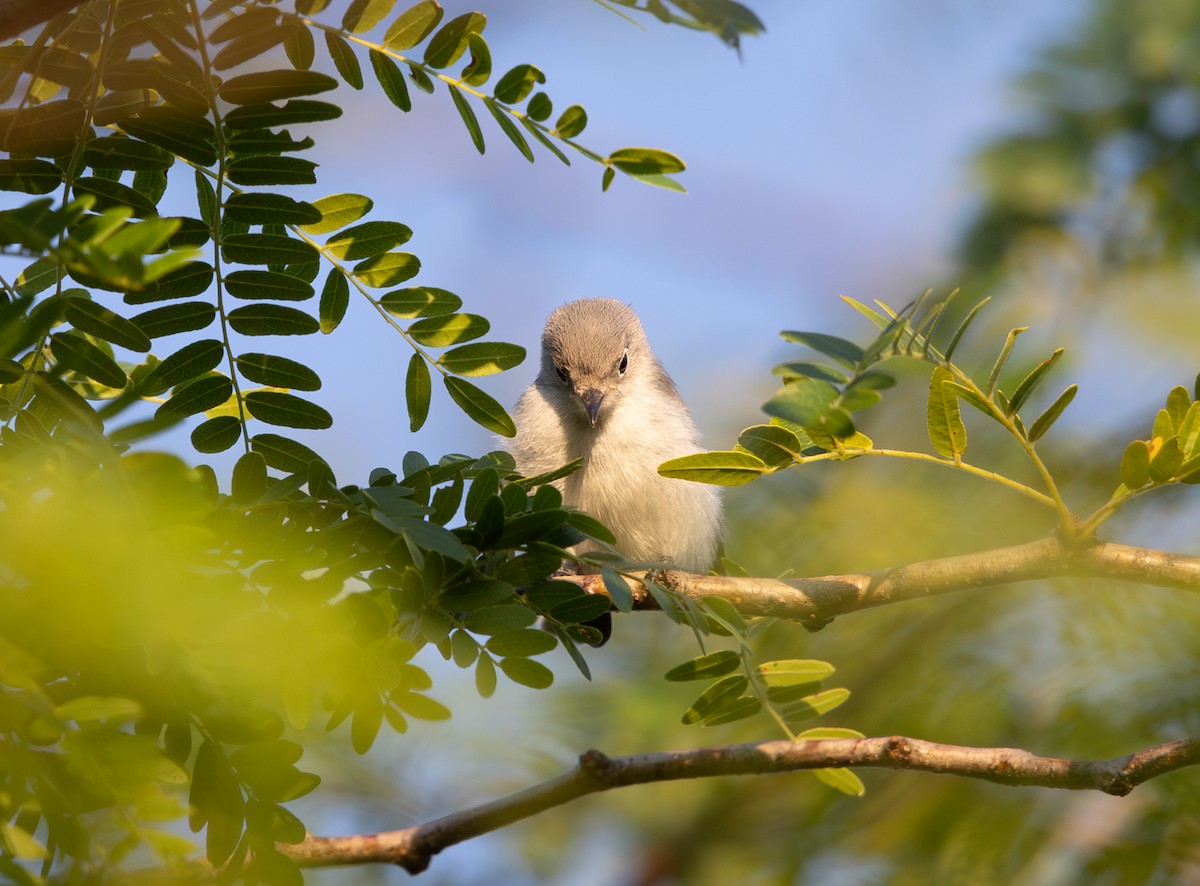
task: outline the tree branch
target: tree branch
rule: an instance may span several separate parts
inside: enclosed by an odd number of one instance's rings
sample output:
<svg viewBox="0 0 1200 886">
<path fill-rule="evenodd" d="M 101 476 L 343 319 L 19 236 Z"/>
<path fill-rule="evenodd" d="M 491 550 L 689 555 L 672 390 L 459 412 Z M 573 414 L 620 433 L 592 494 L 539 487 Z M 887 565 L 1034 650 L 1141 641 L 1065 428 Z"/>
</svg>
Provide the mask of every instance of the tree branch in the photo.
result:
<svg viewBox="0 0 1200 886">
<path fill-rule="evenodd" d="M 794 579 L 701 575 L 670 570 L 645 574 L 688 598 L 723 597 L 747 615 L 762 615 L 799 620 L 814 630 L 821 627 L 837 616 L 869 608 L 953 592 L 1019 582 L 1071 576 L 1128 580 L 1156 586 L 1200 591 L 1200 558 L 1107 542 L 1074 548 L 1053 537 L 1022 545 L 921 562 L 865 573 Z M 627 578 L 637 609 L 657 609 L 657 605 L 642 582 Z M 561 578 L 581 585 L 591 593 L 606 593 L 601 575 L 576 575 Z"/>
<path fill-rule="evenodd" d="M 409 828 L 387 832 L 339 837 L 308 836 L 301 844 L 278 847 L 301 865 L 315 867 L 372 863 L 393 863 L 416 875 L 427 868 L 433 856 L 448 847 L 592 793 L 640 784 L 725 775 L 771 774 L 844 766 L 920 771 L 977 778 L 1002 784 L 1099 791 L 1123 797 L 1139 784 L 1170 771 L 1200 763 L 1200 736 L 1199 732 L 1184 739 L 1165 743 L 1122 757 L 1099 761 L 1079 761 L 1039 756 L 1020 749 L 962 747 L 897 736 L 871 738 L 765 742 L 611 758 L 594 749 L 583 754 L 575 768 L 555 778 L 500 799 Z"/>
</svg>

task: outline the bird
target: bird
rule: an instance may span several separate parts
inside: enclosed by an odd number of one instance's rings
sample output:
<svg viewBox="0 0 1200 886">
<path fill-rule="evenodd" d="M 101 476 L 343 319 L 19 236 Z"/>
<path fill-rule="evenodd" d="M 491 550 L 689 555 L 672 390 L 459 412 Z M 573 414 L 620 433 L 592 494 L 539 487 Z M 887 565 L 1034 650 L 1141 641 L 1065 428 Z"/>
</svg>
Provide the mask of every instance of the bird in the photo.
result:
<svg viewBox="0 0 1200 886">
<path fill-rule="evenodd" d="M 615 549 L 625 560 L 668 564 L 696 574 L 709 571 L 717 557 L 725 525 L 719 487 L 659 475 L 658 466 L 666 460 L 702 451 L 697 428 L 672 379 L 653 353 L 640 320 L 631 307 L 613 298 L 585 298 L 566 303 L 549 314 L 541 339 L 540 371 L 519 400 L 513 414 L 516 433 L 507 443 L 518 472 L 527 477 L 551 472 L 580 457 L 583 466 L 572 474 L 554 481 L 566 505 L 580 510 L 604 523 L 616 537 Z M 584 542 L 573 550 L 580 554 L 600 546 Z"/>
</svg>

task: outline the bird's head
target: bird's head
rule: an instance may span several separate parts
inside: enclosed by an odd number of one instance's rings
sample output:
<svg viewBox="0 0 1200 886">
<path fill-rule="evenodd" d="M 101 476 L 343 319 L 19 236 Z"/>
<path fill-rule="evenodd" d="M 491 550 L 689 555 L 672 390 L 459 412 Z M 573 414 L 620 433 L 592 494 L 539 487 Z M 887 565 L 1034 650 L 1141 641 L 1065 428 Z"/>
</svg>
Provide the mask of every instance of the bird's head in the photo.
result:
<svg viewBox="0 0 1200 886">
<path fill-rule="evenodd" d="M 542 339 L 541 381 L 543 385 L 559 385 L 576 401 L 592 427 L 597 425 L 603 414 L 610 413 L 620 400 L 622 389 L 638 376 L 640 363 L 650 355 L 644 332 L 635 313 L 626 305 L 614 299 L 597 298 L 573 301 L 555 310 L 548 319 Z"/>
</svg>

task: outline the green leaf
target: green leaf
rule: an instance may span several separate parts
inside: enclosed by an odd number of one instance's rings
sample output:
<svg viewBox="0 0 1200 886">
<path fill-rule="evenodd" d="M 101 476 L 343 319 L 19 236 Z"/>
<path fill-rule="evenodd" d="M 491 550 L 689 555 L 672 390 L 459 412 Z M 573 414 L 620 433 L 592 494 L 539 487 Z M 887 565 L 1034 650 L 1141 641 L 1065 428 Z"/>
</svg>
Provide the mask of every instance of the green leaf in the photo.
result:
<svg viewBox="0 0 1200 886">
<path fill-rule="evenodd" d="M 732 700 L 704 719 L 702 725 L 707 726 L 716 726 L 738 721 L 756 715 L 762 708 L 762 702 L 756 697 L 740 697 Z"/>
<path fill-rule="evenodd" d="M 335 268 L 330 271 L 322 291 L 319 306 L 319 329 L 324 334 L 330 334 L 341 322 L 349 303 L 349 289 L 348 282 L 344 274 Z"/>
<path fill-rule="evenodd" d="M 741 667 L 741 657 L 737 652 L 730 650 L 720 650 L 695 658 L 671 668 L 664 675 L 664 679 L 671 681 L 710 680 L 733 673 Z"/>
<path fill-rule="evenodd" d="M 534 689 L 541 689 L 548 688 L 553 682 L 553 673 L 545 665 L 527 658 L 519 657 L 500 658 L 499 665 L 501 670 L 512 682 Z"/>
<path fill-rule="evenodd" d="M 593 539 L 612 545 L 616 545 L 616 538 L 610 530 L 596 519 L 578 511 L 571 511 L 567 523 L 571 527 Z M 575 460 L 556 473 L 561 473 L 565 476 L 578 470 L 582 467 L 582 458 Z M 530 478 L 536 480 L 539 478 Z"/>
<path fill-rule="evenodd" d="M 317 373 L 304 364 L 287 358 L 258 353 L 244 353 L 235 358 L 239 371 L 244 377 L 253 382 L 276 387 L 307 391 L 315 391 L 320 389 L 321 381 Z"/>
<path fill-rule="evenodd" d="M 506 104 L 516 104 L 525 99 L 533 89 L 535 84 L 545 83 L 546 78 L 543 72 L 535 66 L 528 64 L 520 64 L 511 69 L 500 78 L 495 87 L 493 94 L 496 99 Z"/>
<path fill-rule="evenodd" d="M 526 354 L 525 349 L 517 345 L 500 342 L 483 342 L 459 346 L 444 353 L 437 361 L 444 369 L 457 375 L 471 377 L 483 376 L 501 372 L 519 365 L 524 359 Z"/>
<path fill-rule="evenodd" d="M 360 705 L 354 708 L 351 724 L 351 743 L 355 752 L 361 755 L 365 754 L 369 751 L 377 736 L 382 725 L 383 713 L 383 706 L 379 697 L 373 693 L 367 693 L 360 701 Z"/>
<path fill-rule="evenodd" d="M 243 300 L 268 299 L 296 301 L 306 300 L 314 295 L 314 290 L 311 285 L 287 273 L 259 270 L 239 270 L 228 273 L 224 279 L 225 287 L 230 294 Z"/>
<path fill-rule="evenodd" d="M 955 382 L 943 382 L 943 384 L 953 391 L 957 396 L 982 413 L 990 418 L 994 418 L 991 406 L 988 401 L 983 399 L 972 389 Z"/>
<path fill-rule="evenodd" d="M 502 109 L 493 103 L 485 101 L 486 106 L 504 133 L 515 146 L 529 162 L 534 162 L 535 159 L 531 149 L 507 111 Z"/>
<path fill-rule="evenodd" d="M 425 359 L 422 355 L 414 353 L 410 359 L 406 375 L 405 391 L 406 403 L 410 424 L 410 431 L 415 432 L 422 427 L 428 416 L 431 400 L 432 388 L 431 375 Z"/>
<path fill-rule="evenodd" d="M 201 166 L 213 166 L 217 161 L 215 128 L 206 116 L 191 113 L 166 105 L 158 105 L 143 111 L 135 116 L 121 120 L 119 125 L 124 132 Z"/>
<path fill-rule="evenodd" d="M 95 207 L 101 210 L 125 206 L 129 207 L 138 218 L 153 215 L 156 211 L 154 203 L 134 189 L 121 183 L 95 177 L 85 177 L 75 181 L 73 187 L 74 196 L 91 195 L 95 198 Z"/>
<path fill-rule="evenodd" d="M 1150 480 L 1156 483 L 1164 483 L 1176 476 L 1184 460 L 1184 454 L 1179 446 L 1177 437 L 1173 436 L 1164 440 L 1158 450 L 1151 457 L 1149 467 L 1149 474 Z"/>
<path fill-rule="evenodd" d="M 408 241 L 413 234 L 410 228 L 398 222 L 382 221 L 364 223 L 344 230 L 327 240 L 325 250 L 339 260 L 353 261 L 382 254 L 395 247 Z"/>
<path fill-rule="evenodd" d="M 254 451 L 260 453 L 270 467 L 288 473 L 307 472 L 311 462 L 322 460 L 318 454 L 311 449 L 291 439 L 270 433 L 260 433 L 251 438 L 251 446 Z"/>
<path fill-rule="evenodd" d="M 602 569 L 602 577 L 607 591 L 616 609 L 621 612 L 632 612 L 634 602 L 631 590 L 625 579 L 611 567 L 605 566 Z M 542 487 L 549 489 L 554 487 Z"/>
<path fill-rule="evenodd" d="M 745 429 L 739 436 L 738 445 L 759 459 L 766 465 L 773 468 L 779 468 L 801 459 L 804 446 L 794 432 L 779 425 L 756 425 Z"/>
<path fill-rule="evenodd" d="M 537 92 L 530 100 L 527 106 L 526 115 L 530 120 L 542 122 L 549 118 L 552 112 L 553 107 L 552 102 L 548 96 L 543 92 Z"/>
<path fill-rule="evenodd" d="M 487 18 L 484 14 L 477 12 L 470 12 L 452 19 L 435 33 L 426 48 L 423 61 L 433 68 L 444 68 L 456 62 L 468 47 L 468 35 L 473 32 L 481 33 L 485 30 Z"/>
<path fill-rule="evenodd" d="M 731 675 L 718 680 L 708 687 L 685 712 L 681 719 L 686 726 L 700 722 L 740 696 L 749 686 L 749 681 L 742 675 Z"/>
<path fill-rule="evenodd" d="M 206 857 L 215 868 L 221 866 L 233 853 L 241 837 L 244 815 L 244 801 L 238 781 L 225 756 L 213 741 L 207 739 L 200 747 L 192 770 L 192 781 L 189 797 L 189 824 L 193 831 L 198 831 L 206 825 Z"/>
<path fill-rule="evenodd" d="M 760 458 L 747 452 L 735 451 L 709 451 L 671 459 L 660 465 L 658 471 L 660 476 L 722 486 L 744 485 L 756 479 L 767 471 L 767 466 Z"/>
<path fill-rule="evenodd" d="M 161 421 L 181 419 L 222 405 L 233 395 L 232 381 L 227 377 L 218 373 L 200 378 L 177 387 L 171 397 L 156 409 L 155 418 Z"/>
<path fill-rule="evenodd" d="M 492 60 L 489 46 L 481 34 L 473 32 L 468 35 L 468 46 L 470 53 L 470 61 L 460 74 L 461 80 L 471 86 L 481 86 L 488 80 L 492 72 Z"/>
<path fill-rule="evenodd" d="M 865 792 L 865 786 L 859 777 L 849 769 L 838 767 L 812 770 L 813 775 L 824 784 L 850 796 L 863 796 Z"/>
<path fill-rule="evenodd" d="M 309 71 L 315 59 L 315 46 L 311 31 L 306 27 L 299 27 L 294 29 L 285 42 L 284 47 L 287 57 L 297 71 Z"/>
<path fill-rule="evenodd" d="M 1019 411 L 1021 406 L 1040 381 L 1064 353 L 1064 349 L 1059 348 L 1048 358 L 1039 364 L 1022 380 L 1014 391 L 1009 401 L 1008 411 L 1010 415 Z"/>
<path fill-rule="evenodd" d="M 173 334 L 204 329 L 214 321 L 216 314 L 216 308 L 207 302 L 193 301 L 169 305 L 145 311 L 130 318 L 151 340 Z"/>
<path fill-rule="evenodd" d="M 290 69 L 279 69 L 251 73 L 232 77 L 223 82 L 218 91 L 219 98 L 232 104 L 239 105 L 277 101 L 324 92 L 336 88 L 337 82 L 334 78 L 318 72 Z"/>
<path fill-rule="evenodd" d="M 464 413 L 474 421 L 489 430 L 506 437 L 515 437 L 516 429 L 511 418 L 499 403 L 477 387 L 462 379 L 447 375 L 443 381 L 449 395 Z"/>
<path fill-rule="evenodd" d="M 316 163 L 306 159 L 268 155 L 254 155 L 231 160 L 226 166 L 226 172 L 228 179 L 238 185 L 253 186 L 293 185 L 316 184 Z"/>
<path fill-rule="evenodd" d="M 310 315 L 296 308 L 268 303 L 255 303 L 233 309 L 226 314 L 229 324 L 238 333 L 251 336 L 266 335 L 303 335 L 315 333 L 320 328 L 317 320 Z"/>
<path fill-rule="evenodd" d="M 612 606 L 611 600 L 607 596 L 583 592 L 577 585 L 562 581 L 552 581 L 526 590 L 526 598 L 530 603 L 547 612 L 550 617 L 558 621 L 571 624 L 589 621 L 611 610 Z"/>
<path fill-rule="evenodd" d="M 1074 398 L 1078 390 L 1078 385 L 1070 385 L 1034 423 L 1030 429 L 1029 434 L 1029 442 L 1035 442 L 1040 439 L 1059 417 Z"/>
<path fill-rule="evenodd" d="M 406 252 L 390 252 L 364 260 L 356 264 L 352 270 L 352 275 L 362 284 L 371 288 L 382 288 L 406 281 L 419 273 L 421 264 L 417 256 Z"/>
<path fill-rule="evenodd" d="M 791 362 L 776 365 L 771 372 L 786 379 L 806 377 L 825 381 L 835 384 L 843 384 L 848 381 L 848 377 L 840 371 L 828 366 L 806 362 Z"/>
<path fill-rule="evenodd" d="M 300 397 L 288 393 L 269 391 L 252 391 L 244 395 L 246 406 L 254 417 L 269 424 L 290 428 L 307 429 L 324 429 L 332 426 L 332 417 L 325 409 Z"/>
<path fill-rule="evenodd" d="M 622 148 L 609 154 L 608 161 L 622 172 L 637 176 L 668 175 L 684 171 L 686 167 L 683 161 L 673 154 L 662 150 L 650 148 Z"/>
<path fill-rule="evenodd" d="M 574 138 L 583 132 L 587 124 L 587 115 L 585 109 L 579 105 L 572 105 L 561 114 L 555 124 L 554 134 L 565 139 Z"/>
<path fill-rule="evenodd" d="M 1124 453 L 1120 466 L 1120 472 L 1122 483 L 1130 490 L 1138 489 L 1146 485 L 1150 478 L 1149 473 L 1150 459 L 1149 448 L 1144 440 L 1135 440 L 1128 445 Z"/>
<path fill-rule="evenodd" d="M 544 653 L 553 649 L 558 643 L 553 635 L 543 630 L 529 629 L 516 629 L 495 634 L 486 642 L 486 648 L 494 654 L 503 657 L 509 656 L 526 657 Z"/>
<path fill-rule="evenodd" d="M 226 128 L 232 131 L 257 130 L 271 129 L 295 124 L 321 122 L 339 118 L 343 113 L 340 106 L 332 103 L 305 99 L 297 99 L 286 102 L 281 106 L 270 103 L 266 103 L 242 106 L 234 109 L 227 114 L 224 121 Z"/>
<path fill-rule="evenodd" d="M 352 0 L 342 19 L 344 29 L 352 33 L 363 33 L 369 31 L 390 14 L 397 0 Z"/>
<path fill-rule="evenodd" d="M 377 80 L 389 101 L 403 112 L 409 112 L 412 107 L 411 99 L 403 73 L 392 59 L 375 49 L 370 49 L 369 58 Z"/>
<path fill-rule="evenodd" d="M 485 144 L 480 126 L 473 110 L 459 88 L 451 85 L 449 89 L 453 102 L 461 117 L 463 122 L 469 133 L 475 147 L 481 155 L 485 153 Z"/>
<path fill-rule="evenodd" d="M 408 329 L 409 335 L 420 344 L 430 347 L 445 347 L 474 339 L 486 334 L 490 329 L 490 322 L 482 316 L 466 313 L 457 313 L 448 315 L 428 318 L 415 321 Z"/>
<path fill-rule="evenodd" d="M 863 356 L 864 352 L 857 344 L 835 336 L 815 332 L 793 331 L 783 331 L 780 336 L 790 342 L 804 345 L 829 357 L 850 369 L 856 369 Z"/>
<path fill-rule="evenodd" d="M 0 190 L 20 192 L 37 195 L 51 193 L 61 186 L 63 181 L 63 171 L 56 164 L 43 160 L 31 158 L 0 160 Z"/>
<path fill-rule="evenodd" d="M 207 420 L 196 427 L 192 432 L 190 437 L 193 447 L 198 451 L 204 453 L 215 453 L 225 451 L 235 445 L 241 435 L 242 425 L 238 418 L 230 415 L 223 415 Z"/>
<path fill-rule="evenodd" d="M 380 304 L 389 314 L 404 319 L 440 316 L 458 311 L 462 305 L 462 299 L 450 291 L 432 287 L 417 286 L 394 290 L 381 297 Z"/>
<path fill-rule="evenodd" d="M 363 78 L 360 64 L 355 53 L 346 40 L 334 31 L 325 31 L 325 38 L 327 50 L 338 72 L 346 83 L 356 90 L 361 90 L 363 86 Z"/>
<path fill-rule="evenodd" d="M 257 265 L 279 265 L 296 264 L 317 261 L 319 257 L 315 249 L 308 243 L 283 235 L 255 233 L 230 234 L 223 239 L 221 247 L 222 257 L 226 262 Z"/>
<path fill-rule="evenodd" d="M 989 396 L 995 391 L 999 377 L 1009 358 L 1017 336 L 1028 330 L 1028 327 L 1019 327 L 1010 330 L 1001 351 L 996 360 L 990 374 L 986 391 Z M 1011 415 L 1014 410 L 1006 410 Z"/>
<path fill-rule="evenodd" d="M 67 332 L 54 334 L 50 338 L 50 348 L 56 359 L 61 365 L 80 373 L 102 384 L 115 388 L 123 388 L 127 382 L 127 377 L 121 367 L 99 348 L 80 335 Z"/>
<path fill-rule="evenodd" d="M 426 39 L 442 20 L 444 10 L 436 0 L 422 0 L 401 14 L 388 28 L 384 36 L 384 43 L 389 48 L 402 51 L 414 47 Z"/>
<path fill-rule="evenodd" d="M 803 427 L 819 430 L 839 438 L 851 437 L 854 433 L 853 423 L 845 412 L 832 406 L 841 393 L 834 386 L 826 382 L 810 378 L 801 378 L 787 384 L 774 396 L 763 405 L 763 411 L 770 415 L 790 421 Z"/>
<path fill-rule="evenodd" d="M 525 605 L 510 603 L 486 607 L 470 612 L 464 620 L 465 627 L 474 634 L 492 635 L 530 627 L 536 621 L 537 615 Z"/>
<path fill-rule="evenodd" d="M 180 350 L 162 360 L 138 385 L 139 393 L 150 396 L 157 395 L 179 384 L 201 376 L 216 368 L 224 357 L 224 346 L 220 340 L 201 340 L 184 345 Z"/>
<path fill-rule="evenodd" d="M 945 458 L 959 460 L 965 451 L 967 443 L 966 430 L 962 420 L 956 393 L 947 385 L 952 382 L 953 376 L 949 369 L 942 366 L 936 366 L 932 373 L 927 406 L 927 421 L 929 437 L 936 451 Z"/>
<path fill-rule="evenodd" d="M 88 299 L 70 299 L 64 313 L 65 318 L 77 329 L 95 336 L 116 345 L 138 352 L 149 352 L 151 345 L 150 339 L 137 325 L 100 304 Z"/>
<path fill-rule="evenodd" d="M 299 226 L 301 230 L 308 234 L 326 234 L 348 225 L 370 212 L 374 205 L 373 200 L 358 193 L 338 193 L 314 201 L 312 205 L 320 212 L 320 221 Z"/>
<path fill-rule="evenodd" d="M 87 143 L 82 155 L 85 164 L 95 169 L 150 170 L 166 170 L 173 164 L 175 156 L 153 145 L 121 135 L 114 134 L 93 140 Z"/>
<path fill-rule="evenodd" d="M 540 143 L 548 150 L 552 153 L 565 165 L 570 166 L 570 161 L 567 157 L 546 135 L 539 126 L 535 125 L 528 116 L 519 120 L 523 127 Z M 537 96 L 531 102 L 536 100 Z"/>
<path fill-rule="evenodd" d="M 765 662 L 756 666 L 756 672 L 766 685 L 772 687 L 784 687 L 817 683 L 831 676 L 835 670 L 832 665 L 825 661 L 796 659 L 797 660 L 780 660 Z"/>
<path fill-rule="evenodd" d="M 843 688 L 833 688 L 816 693 L 785 707 L 781 712 L 789 723 L 801 722 L 813 718 L 830 711 L 844 703 L 850 696 L 850 690 Z"/>
<path fill-rule="evenodd" d="M 420 693 L 408 691 L 410 692 L 394 692 L 390 695 L 394 703 L 406 713 L 416 718 L 431 721 L 439 721 L 449 719 L 451 715 L 451 711 L 441 703 Z"/>
</svg>

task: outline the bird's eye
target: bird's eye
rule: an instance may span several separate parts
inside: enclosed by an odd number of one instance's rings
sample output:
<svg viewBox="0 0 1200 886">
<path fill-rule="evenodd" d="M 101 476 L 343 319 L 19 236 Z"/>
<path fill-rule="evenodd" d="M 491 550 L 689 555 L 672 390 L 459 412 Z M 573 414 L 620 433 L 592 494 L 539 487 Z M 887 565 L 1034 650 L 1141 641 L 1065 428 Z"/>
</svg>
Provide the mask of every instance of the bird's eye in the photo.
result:
<svg viewBox="0 0 1200 886">
<path fill-rule="evenodd" d="M 567 369 L 561 366 L 556 366 L 556 371 L 558 376 L 562 382 L 566 383 L 569 381 L 570 375 Z"/>
<path fill-rule="evenodd" d="M 618 370 L 621 375 L 624 375 L 628 367 L 628 353 L 627 348 L 619 362 Z"/>
</svg>

